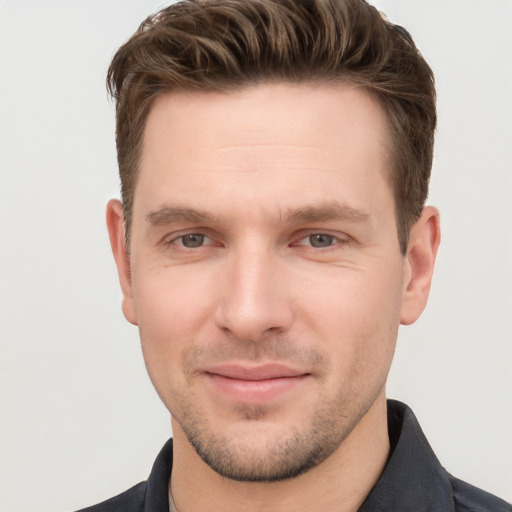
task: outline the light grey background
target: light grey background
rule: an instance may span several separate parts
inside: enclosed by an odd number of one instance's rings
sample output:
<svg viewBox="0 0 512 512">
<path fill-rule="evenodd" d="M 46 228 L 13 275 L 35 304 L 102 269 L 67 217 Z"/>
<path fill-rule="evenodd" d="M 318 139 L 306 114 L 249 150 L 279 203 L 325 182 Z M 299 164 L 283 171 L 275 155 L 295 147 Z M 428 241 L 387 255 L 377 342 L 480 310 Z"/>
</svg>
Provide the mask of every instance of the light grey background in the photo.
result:
<svg viewBox="0 0 512 512">
<path fill-rule="evenodd" d="M 105 96 L 104 77 L 112 53 L 161 2 L 148 0 L 0 0 L 0 509 L 7 512 L 56 511 L 72 510 L 107 498 L 146 478 L 156 453 L 171 433 L 168 415 L 148 381 L 140 352 L 137 330 L 125 322 L 120 311 L 120 293 L 104 224 L 104 204 L 119 191 L 113 135 L 113 108 Z M 401 329 L 388 394 L 411 404 L 440 459 L 449 471 L 512 501 L 512 219 L 511 214 L 512 184 L 512 2 L 508 0 L 383 0 L 374 2 L 394 21 L 408 27 L 437 75 L 440 119 L 430 202 L 442 210 L 443 238 L 429 307 L 417 325 Z"/>
</svg>

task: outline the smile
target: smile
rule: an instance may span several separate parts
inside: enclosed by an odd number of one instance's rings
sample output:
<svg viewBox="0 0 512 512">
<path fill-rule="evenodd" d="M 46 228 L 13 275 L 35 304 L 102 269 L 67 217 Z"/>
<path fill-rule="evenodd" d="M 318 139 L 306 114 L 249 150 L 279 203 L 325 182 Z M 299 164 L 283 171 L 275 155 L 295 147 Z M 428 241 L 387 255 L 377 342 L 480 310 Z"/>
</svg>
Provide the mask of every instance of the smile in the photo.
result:
<svg viewBox="0 0 512 512">
<path fill-rule="evenodd" d="M 209 369 L 204 373 L 214 390 L 226 396 L 235 402 L 247 404 L 262 404 L 277 398 L 293 390 L 311 375 L 286 366 L 275 364 L 269 364 L 256 367 L 249 367 L 241 365 L 223 365 Z"/>
</svg>

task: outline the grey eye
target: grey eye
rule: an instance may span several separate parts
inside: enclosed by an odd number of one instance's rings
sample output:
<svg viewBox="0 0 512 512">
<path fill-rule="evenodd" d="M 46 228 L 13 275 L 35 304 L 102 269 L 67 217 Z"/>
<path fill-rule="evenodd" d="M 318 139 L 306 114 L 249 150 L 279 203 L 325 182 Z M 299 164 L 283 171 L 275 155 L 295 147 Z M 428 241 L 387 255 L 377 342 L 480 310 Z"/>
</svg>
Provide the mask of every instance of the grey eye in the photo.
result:
<svg viewBox="0 0 512 512">
<path fill-rule="evenodd" d="M 193 233 L 194 234 L 183 235 L 185 236 L 180 237 L 181 241 L 181 244 L 185 247 L 190 248 L 194 248 L 202 246 L 204 243 L 205 237 L 206 239 L 205 235 Z"/>
<path fill-rule="evenodd" d="M 335 237 L 331 235 L 325 234 L 315 234 L 309 236 L 309 241 L 312 247 L 320 248 L 325 247 L 331 246 L 334 242 L 335 241 Z"/>
</svg>

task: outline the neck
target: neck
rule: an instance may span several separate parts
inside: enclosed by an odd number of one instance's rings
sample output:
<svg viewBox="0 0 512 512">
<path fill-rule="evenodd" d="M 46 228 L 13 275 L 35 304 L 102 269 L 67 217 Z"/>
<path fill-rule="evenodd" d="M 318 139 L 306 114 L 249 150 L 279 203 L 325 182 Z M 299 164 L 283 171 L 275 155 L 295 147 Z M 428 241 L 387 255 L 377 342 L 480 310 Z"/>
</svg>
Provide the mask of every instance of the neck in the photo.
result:
<svg viewBox="0 0 512 512">
<path fill-rule="evenodd" d="M 273 512 L 286 512 L 299 509 L 344 512 L 356 512 L 382 473 L 389 454 L 386 401 L 383 392 L 366 414 L 334 453 L 319 465 L 298 477 L 284 481 L 259 483 L 233 481 L 217 474 L 199 458 L 180 427 L 173 422 L 173 466 L 170 488 L 178 512 L 217 512 L 229 510 L 244 512 L 258 511 Z"/>
</svg>

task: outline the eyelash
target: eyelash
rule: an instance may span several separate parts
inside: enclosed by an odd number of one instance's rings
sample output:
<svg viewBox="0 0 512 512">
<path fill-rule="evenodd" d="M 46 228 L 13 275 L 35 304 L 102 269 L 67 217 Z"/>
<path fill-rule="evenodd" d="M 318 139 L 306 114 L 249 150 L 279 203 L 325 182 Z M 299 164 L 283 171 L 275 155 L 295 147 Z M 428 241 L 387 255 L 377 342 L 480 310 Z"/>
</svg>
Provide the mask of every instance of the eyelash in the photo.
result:
<svg viewBox="0 0 512 512">
<path fill-rule="evenodd" d="M 350 241 L 345 238 L 334 235 L 327 232 L 313 231 L 315 232 L 310 232 L 302 236 L 294 242 L 290 244 L 291 247 L 296 246 L 305 246 L 313 249 L 326 250 L 340 244 L 346 244 Z M 190 232 L 177 236 L 166 242 L 166 246 L 175 246 L 179 248 L 179 250 L 193 250 L 212 245 L 213 239 L 203 232 Z M 183 242 L 185 237 L 194 237 L 194 236 L 203 238 L 200 245 L 187 247 Z M 326 237 L 332 241 L 329 244 L 324 246 L 314 246 L 311 242 L 312 237 Z M 210 243 L 204 244 L 205 239 L 210 241 Z M 303 243 L 309 239 L 309 243 Z"/>
<path fill-rule="evenodd" d="M 203 242 L 204 242 L 204 239 L 212 240 L 209 236 L 203 233 L 199 232 L 193 232 L 189 233 L 186 233 L 176 237 L 167 242 L 167 245 L 175 245 L 179 247 L 184 250 L 190 249 L 192 250 L 200 247 L 204 247 L 204 243 L 201 243 L 201 245 L 194 246 L 192 247 L 188 247 L 182 243 L 185 237 L 203 237 Z M 212 244 L 207 244 L 210 245 Z"/>
<path fill-rule="evenodd" d="M 338 244 L 346 243 L 346 240 L 332 234 L 324 232 L 313 232 L 306 235 L 301 238 L 295 243 L 292 245 L 302 246 L 306 246 L 310 247 L 314 249 L 328 249 Z M 312 238 L 314 237 L 324 237 L 330 240 L 330 244 L 323 246 L 317 246 L 313 245 Z M 301 243 L 307 240 L 309 240 L 309 243 Z"/>
</svg>

